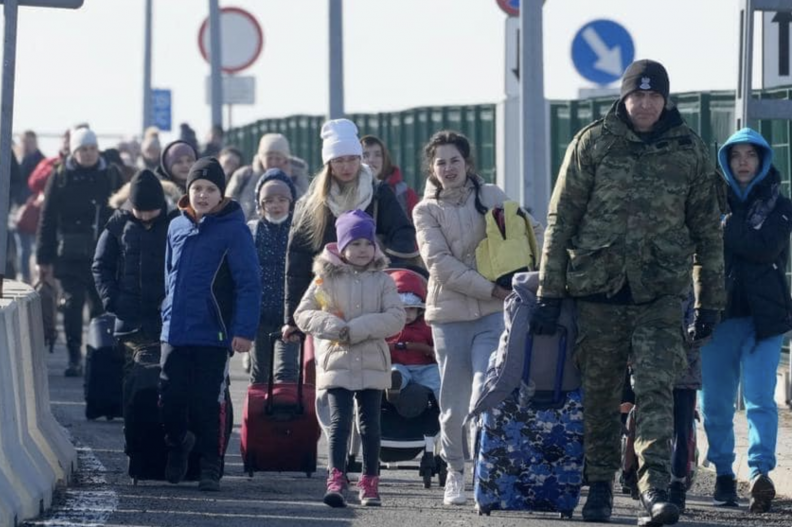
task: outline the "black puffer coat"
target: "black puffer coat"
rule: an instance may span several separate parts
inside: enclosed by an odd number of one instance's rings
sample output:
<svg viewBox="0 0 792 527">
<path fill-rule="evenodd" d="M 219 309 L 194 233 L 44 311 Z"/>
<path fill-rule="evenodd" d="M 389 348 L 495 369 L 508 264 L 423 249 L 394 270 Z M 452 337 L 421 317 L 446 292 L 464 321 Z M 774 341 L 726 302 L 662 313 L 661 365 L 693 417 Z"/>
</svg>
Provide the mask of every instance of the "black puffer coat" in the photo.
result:
<svg viewBox="0 0 792 527">
<path fill-rule="evenodd" d="M 123 185 L 123 179 L 118 169 L 101 158 L 96 166 L 90 168 L 80 167 L 70 156 L 48 180 L 38 230 L 36 256 L 39 265 L 54 265 L 55 277 L 74 276 L 90 280 L 91 264 L 99 234 L 112 212 L 107 204 L 109 197 Z"/>
<path fill-rule="evenodd" d="M 148 228 L 128 210 L 119 210 L 111 217 L 99 239 L 92 267 L 95 284 L 105 309 L 116 315 L 115 335 L 120 336 L 139 331 L 154 339 L 158 339 L 161 331 L 161 321 L 160 306 L 165 296 L 164 268 L 168 228 L 171 219 L 178 215 L 178 211 L 169 212 L 164 208 Z"/>
<path fill-rule="evenodd" d="M 780 179 L 778 171 L 773 167 L 766 177 L 754 187 L 744 202 L 739 199 L 730 187 L 728 197 L 731 214 L 725 222 L 724 234 L 725 265 L 728 300 L 724 318 L 751 316 L 754 320 L 757 340 L 783 334 L 792 329 L 792 300 L 785 272 L 789 260 L 790 234 L 792 230 L 792 201 L 780 194 L 774 206 L 758 229 L 749 224 L 747 217 L 756 200 L 769 201 L 777 190 Z"/>
</svg>

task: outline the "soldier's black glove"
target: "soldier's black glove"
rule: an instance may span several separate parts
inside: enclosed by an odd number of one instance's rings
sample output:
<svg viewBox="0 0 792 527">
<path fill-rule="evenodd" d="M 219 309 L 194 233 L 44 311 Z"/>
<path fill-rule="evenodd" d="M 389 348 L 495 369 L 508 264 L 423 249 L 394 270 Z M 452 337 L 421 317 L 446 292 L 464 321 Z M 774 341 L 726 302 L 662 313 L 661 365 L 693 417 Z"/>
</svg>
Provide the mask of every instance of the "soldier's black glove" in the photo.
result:
<svg viewBox="0 0 792 527">
<path fill-rule="evenodd" d="M 690 337 L 693 342 L 699 342 L 709 338 L 712 334 L 716 325 L 719 321 L 719 313 L 717 310 L 707 309 L 696 309 L 694 315 L 694 319 L 693 323 L 688 330 Z"/>
<path fill-rule="evenodd" d="M 557 298 L 547 298 L 539 297 L 530 321 L 530 332 L 534 335 L 554 335 L 557 330 L 557 324 L 561 309 L 561 299 Z"/>
</svg>

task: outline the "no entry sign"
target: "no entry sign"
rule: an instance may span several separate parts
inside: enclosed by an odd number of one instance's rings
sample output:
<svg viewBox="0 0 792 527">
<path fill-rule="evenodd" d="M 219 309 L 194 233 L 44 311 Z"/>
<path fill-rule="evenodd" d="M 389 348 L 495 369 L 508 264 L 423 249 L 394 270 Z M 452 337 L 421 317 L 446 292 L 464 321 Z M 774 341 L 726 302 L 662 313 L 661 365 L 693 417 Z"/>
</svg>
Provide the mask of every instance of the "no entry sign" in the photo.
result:
<svg viewBox="0 0 792 527">
<path fill-rule="evenodd" d="M 221 8 L 220 17 L 221 39 L 221 70 L 228 74 L 237 73 L 251 66 L 258 58 L 263 50 L 264 42 L 263 30 L 253 15 L 247 11 L 234 7 Z M 199 49 L 204 59 L 210 62 L 210 43 L 209 20 L 207 16 L 200 28 L 198 38 Z"/>
</svg>

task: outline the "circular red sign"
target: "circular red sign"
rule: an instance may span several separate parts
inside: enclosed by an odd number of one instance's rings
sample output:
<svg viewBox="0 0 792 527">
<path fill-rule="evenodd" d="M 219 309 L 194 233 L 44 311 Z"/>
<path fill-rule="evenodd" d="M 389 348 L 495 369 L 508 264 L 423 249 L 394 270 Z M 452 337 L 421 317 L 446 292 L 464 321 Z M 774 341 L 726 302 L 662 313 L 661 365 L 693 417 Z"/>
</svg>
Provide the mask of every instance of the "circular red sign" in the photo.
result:
<svg viewBox="0 0 792 527">
<path fill-rule="evenodd" d="M 497 0 L 498 5 L 506 14 L 510 16 L 515 17 L 519 16 L 519 12 L 520 0 Z"/>
<path fill-rule="evenodd" d="M 226 66 L 221 64 L 221 68 L 224 73 L 231 74 L 237 73 L 246 69 L 252 65 L 258 58 L 263 50 L 264 42 L 264 37 L 262 28 L 254 16 L 249 12 L 243 9 L 235 7 L 225 7 L 220 9 L 221 24 L 221 28 L 223 15 L 233 15 L 242 18 L 252 31 L 255 41 L 250 48 L 250 52 L 238 63 Z M 210 62 L 210 55 L 204 40 L 208 40 L 209 18 L 207 17 L 202 24 L 198 33 L 198 44 L 201 54 L 207 62 Z"/>
</svg>

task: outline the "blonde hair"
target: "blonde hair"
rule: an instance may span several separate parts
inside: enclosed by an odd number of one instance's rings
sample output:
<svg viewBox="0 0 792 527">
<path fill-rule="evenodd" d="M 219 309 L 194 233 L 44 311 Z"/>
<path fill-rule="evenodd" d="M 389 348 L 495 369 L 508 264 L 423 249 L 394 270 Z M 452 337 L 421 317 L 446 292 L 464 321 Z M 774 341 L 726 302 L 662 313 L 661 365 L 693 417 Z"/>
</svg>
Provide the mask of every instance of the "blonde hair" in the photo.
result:
<svg viewBox="0 0 792 527">
<path fill-rule="evenodd" d="M 316 252 L 322 248 L 329 218 L 328 209 L 326 204 L 329 197 L 334 180 L 330 163 L 327 163 L 313 179 L 306 194 L 300 201 L 300 209 L 295 218 L 295 232 L 307 232 L 312 249 Z M 362 163 L 357 178 L 348 184 L 340 187 L 340 206 L 344 211 L 354 209 L 360 175 L 363 170 Z"/>
</svg>

